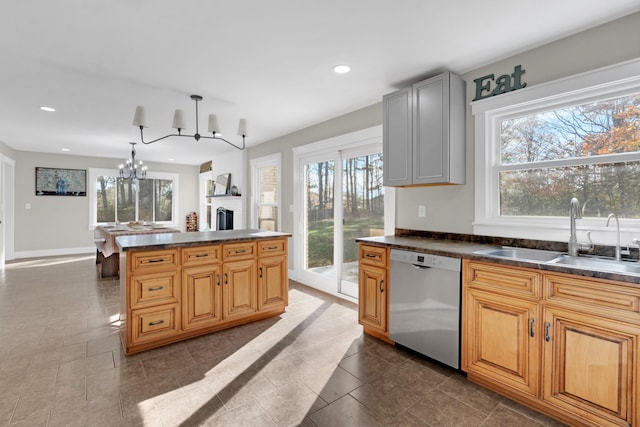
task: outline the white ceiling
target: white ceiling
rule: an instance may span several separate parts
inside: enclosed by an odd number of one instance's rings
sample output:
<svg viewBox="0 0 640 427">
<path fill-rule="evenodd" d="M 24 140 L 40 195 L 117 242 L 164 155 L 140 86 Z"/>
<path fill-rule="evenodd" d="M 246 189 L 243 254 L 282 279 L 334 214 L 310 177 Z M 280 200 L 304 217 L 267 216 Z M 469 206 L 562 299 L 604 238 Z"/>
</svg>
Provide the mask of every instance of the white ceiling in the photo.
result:
<svg viewBox="0 0 640 427">
<path fill-rule="evenodd" d="M 207 133 L 207 113 L 217 113 L 224 136 L 238 143 L 236 134 L 238 118 L 248 119 L 248 145 L 254 145 L 380 101 L 382 95 L 411 80 L 446 68 L 460 73 L 640 10 L 639 0 L 446 0 L 227 0 L 8 0 L 0 2 L 0 140 L 16 150 L 62 153 L 61 148 L 70 148 L 70 154 L 122 159 L 129 154 L 128 142 L 139 139 L 139 131 L 131 125 L 136 105 L 145 105 L 149 124 L 144 137 L 149 140 L 170 133 L 174 108 L 184 109 L 190 134 L 194 131 L 195 113 L 190 93 L 204 96 L 200 106 L 200 133 Z M 196 165 L 215 158 L 216 153 L 230 149 L 219 141 L 174 138 L 147 145 L 137 144 L 138 159 Z M 345 63 L 353 68 L 347 76 L 332 73 L 332 66 Z M 56 113 L 45 113 L 38 108 L 43 105 L 56 107 Z"/>
</svg>

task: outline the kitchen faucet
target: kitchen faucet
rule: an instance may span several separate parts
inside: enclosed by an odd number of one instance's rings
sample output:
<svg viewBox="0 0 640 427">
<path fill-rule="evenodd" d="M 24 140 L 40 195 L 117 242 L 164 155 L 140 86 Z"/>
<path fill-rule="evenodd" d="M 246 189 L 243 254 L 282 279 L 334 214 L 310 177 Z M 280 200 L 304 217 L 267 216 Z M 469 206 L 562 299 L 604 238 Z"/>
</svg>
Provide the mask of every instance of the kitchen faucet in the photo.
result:
<svg viewBox="0 0 640 427">
<path fill-rule="evenodd" d="M 617 239 L 615 251 L 615 258 L 617 261 L 621 261 L 621 256 L 620 235 L 620 229 L 618 216 L 614 213 L 610 213 L 607 219 L 606 227 L 607 226 L 608 228 L 610 220 L 613 216 L 616 222 Z"/>
<path fill-rule="evenodd" d="M 570 238 L 568 244 L 568 252 L 569 256 L 578 256 L 578 249 L 579 245 L 577 241 L 576 228 L 576 219 L 580 218 L 579 207 L 579 203 L 577 198 L 572 198 L 570 202 Z"/>
</svg>

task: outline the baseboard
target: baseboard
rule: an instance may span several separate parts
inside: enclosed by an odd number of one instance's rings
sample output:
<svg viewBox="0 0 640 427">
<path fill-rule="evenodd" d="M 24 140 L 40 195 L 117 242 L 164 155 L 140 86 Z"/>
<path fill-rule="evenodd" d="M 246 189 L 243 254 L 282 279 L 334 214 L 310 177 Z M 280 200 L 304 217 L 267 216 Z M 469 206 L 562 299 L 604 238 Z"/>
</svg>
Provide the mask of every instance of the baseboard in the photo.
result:
<svg viewBox="0 0 640 427">
<path fill-rule="evenodd" d="M 70 248 L 49 249 L 45 250 L 23 251 L 15 251 L 13 259 L 36 258 L 42 257 L 57 256 L 73 255 L 82 254 L 90 254 L 95 255 L 96 249 L 95 245 L 90 247 Z"/>
</svg>

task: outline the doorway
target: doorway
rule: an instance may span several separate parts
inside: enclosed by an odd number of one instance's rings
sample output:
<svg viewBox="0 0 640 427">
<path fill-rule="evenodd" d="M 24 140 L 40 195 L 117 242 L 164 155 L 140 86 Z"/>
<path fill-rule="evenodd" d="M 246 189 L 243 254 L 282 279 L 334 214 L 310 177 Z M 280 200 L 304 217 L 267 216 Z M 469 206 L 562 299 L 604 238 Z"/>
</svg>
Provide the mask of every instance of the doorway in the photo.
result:
<svg viewBox="0 0 640 427">
<path fill-rule="evenodd" d="M 297 280 L 305 284 L 352 301 L 358 301 L 358 249 L 355 238 L 385 234 L 385 189 L 382 185 L 382 151 L 381 136 L 375 135 L 365 138 L 354 138 L 350 134 L 319 146 L 313 145 L 294 150 L 296 172 L 295 198 L 295 208 L 298 227 L 295 234 L 295 263 Z"/>
</svg>

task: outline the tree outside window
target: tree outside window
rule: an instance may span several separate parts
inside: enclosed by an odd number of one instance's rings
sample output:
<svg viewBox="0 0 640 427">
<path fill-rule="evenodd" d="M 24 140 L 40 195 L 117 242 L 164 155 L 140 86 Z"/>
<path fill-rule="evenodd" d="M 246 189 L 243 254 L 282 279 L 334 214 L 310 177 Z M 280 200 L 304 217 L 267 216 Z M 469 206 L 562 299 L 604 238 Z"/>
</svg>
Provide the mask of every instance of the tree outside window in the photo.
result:
<svg viewBox="0 0 640 427">
<path fill-rule="evenodd" d="M 583 216 L 596 217 L 605 217 L 612 211 L 622 218 L 640 219 L 640 135 L 640 92 L 629 95 L 600 100 L 502 120 L 500 124 L 500 163 L 497 168 L 499 178 L 500 216 L 567 216 L 568 202 L 574 196 L 581 201 Z"/>
<path fill-rule="evenodd" d="M 96 204 L 97 222 L 102 223 L 119 221 L 124 222 L 132 221 L 173 222 L 173 180 L 167 179 L 149 179 L 136 181 L 103 175 L 96 176 Z"/>
</svg>

